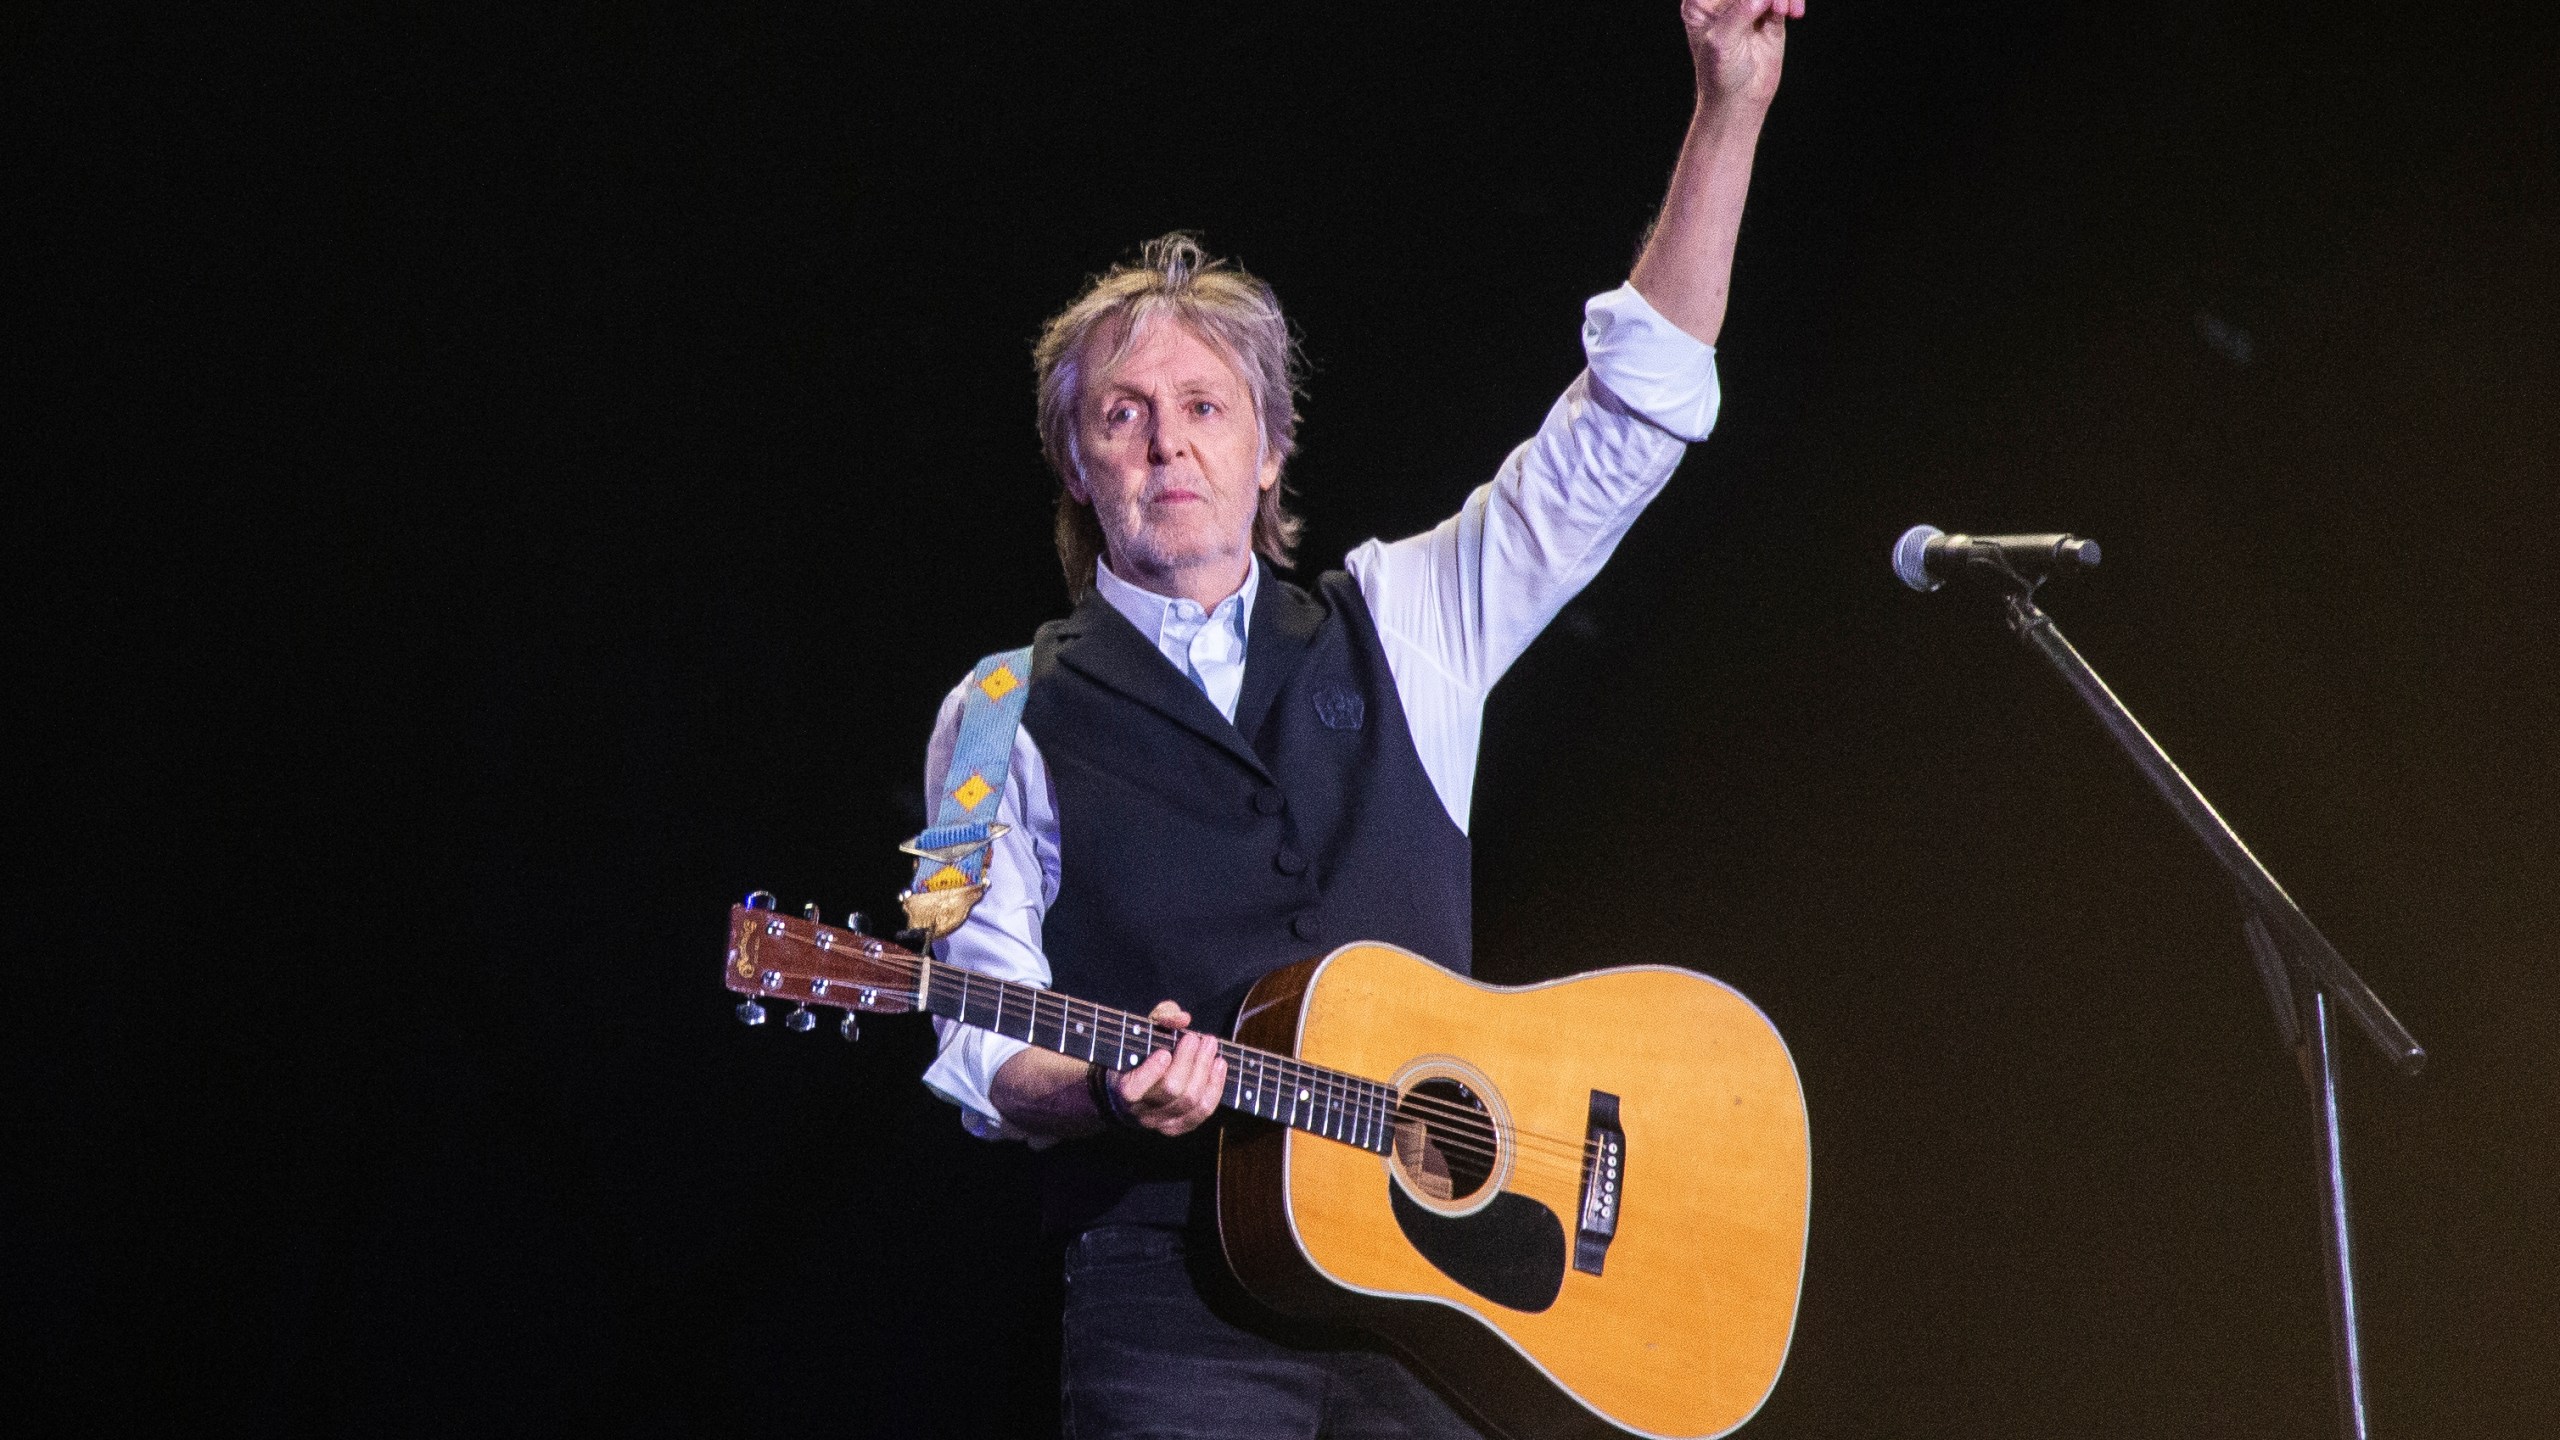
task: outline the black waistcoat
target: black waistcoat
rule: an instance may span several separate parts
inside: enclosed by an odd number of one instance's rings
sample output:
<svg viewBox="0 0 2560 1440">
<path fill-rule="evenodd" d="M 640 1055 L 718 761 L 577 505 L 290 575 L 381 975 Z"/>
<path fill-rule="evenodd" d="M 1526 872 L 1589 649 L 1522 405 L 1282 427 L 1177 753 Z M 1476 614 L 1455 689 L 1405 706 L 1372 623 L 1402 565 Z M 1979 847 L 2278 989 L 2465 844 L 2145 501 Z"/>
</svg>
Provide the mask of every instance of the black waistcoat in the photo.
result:
<svg viewBox="0 0 2560 1440">
<path fill-rule="evenodd" d="M 1060 885 L 1042 928 L 1055 988 L 1074 996 L 1140 1012 L 1172 997 L 1206 1030 L 1228 1035 L 1245 992 L 1265 972 L 1357 939 L 1391 942 L 1465 974 L 1469 967 L 1470 851 L 1423 770 L 1368 609 L 1350 575 L 1325 574 L 1310 594 L 1264 571 L 1250 620 L 1245 675 L 1233 724 L 1098 593 L 1038 633 L 1024 720 L 1054 781 L 1060 828 Z M 1207 1199 L 1214 1126 L 1179 1141 L 1117 1133 L 1053 1146 L 1041 1157 L 1045 1225 L 1066 1234 L 1100 1223 L 1184 1224 Z"/>
</svg>

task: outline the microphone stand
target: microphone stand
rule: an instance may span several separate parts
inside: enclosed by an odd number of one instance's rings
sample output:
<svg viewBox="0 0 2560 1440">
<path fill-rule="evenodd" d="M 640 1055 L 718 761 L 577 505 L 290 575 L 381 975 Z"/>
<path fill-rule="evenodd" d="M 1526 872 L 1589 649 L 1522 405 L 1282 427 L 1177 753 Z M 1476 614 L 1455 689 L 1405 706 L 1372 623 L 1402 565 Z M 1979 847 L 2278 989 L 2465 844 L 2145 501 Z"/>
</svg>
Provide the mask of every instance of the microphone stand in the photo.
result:
<svg viewBox="0 0 2560 1440">
<path fill-rule="evenodd" d="M 2283 1042 L 2295 1055 L 2312 1104 L 2340 1432 L 2346 1440 L 2366 1440 L 2369 1435 L 2341 1144 L 2341 1123 L 2334 1054 L 2334 1011 L 2340 1008 L 2402 1074 L 2416 1074 L 2427 1060 L 2424 1049 L 2322 935 L 2230 827 L 2034 602 L 2037 585 L 1995 554 L 1976 554 L 1966 566 L 2002 587 L 2008 627 L 2063 678 L 2232 881 L 2243 909 L 2243 933 L 2269 997 Z"/>
</svg>

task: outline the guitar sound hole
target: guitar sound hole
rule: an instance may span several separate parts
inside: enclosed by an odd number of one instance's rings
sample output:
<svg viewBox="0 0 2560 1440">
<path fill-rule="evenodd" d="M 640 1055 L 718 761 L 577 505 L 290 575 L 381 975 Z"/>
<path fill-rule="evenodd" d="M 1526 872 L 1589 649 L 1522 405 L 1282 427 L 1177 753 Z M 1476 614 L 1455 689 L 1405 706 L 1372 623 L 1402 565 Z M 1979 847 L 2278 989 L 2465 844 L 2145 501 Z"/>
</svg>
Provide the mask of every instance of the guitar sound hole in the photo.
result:
<svg viewBox="0 0 2560 1440">
<path fill-rule="evenodd" d="M 1409 1183 L 1424 1197 L 1442 1203 L 1462 1201 L 1483 1189 L 1498 1159 L 1495 1129 L 1484 1102 L 1466 1084 L 1448 1077 L 1430 1077 L 1412 1086 L 1400 1100 L 1394 1128 L 1395 1158 Z"/>
</svg>

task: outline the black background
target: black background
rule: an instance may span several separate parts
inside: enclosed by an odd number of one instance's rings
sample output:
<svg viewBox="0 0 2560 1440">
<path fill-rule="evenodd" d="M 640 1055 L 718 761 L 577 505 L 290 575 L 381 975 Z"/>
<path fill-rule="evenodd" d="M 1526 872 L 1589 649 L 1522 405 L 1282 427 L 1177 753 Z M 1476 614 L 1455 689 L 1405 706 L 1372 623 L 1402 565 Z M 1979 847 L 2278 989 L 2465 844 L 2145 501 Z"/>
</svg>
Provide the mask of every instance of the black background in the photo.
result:
<svg viewBox="0 0 2560 1440">
<path fill-rule="evenodd" d="M 167 14 L 31 6 L 8 21 L 18 324 L 10 347 L 16 879 L 6 1342 L 35 1383 L 106 1426 L 163 1411 L 275 1433 L 546 1431 L 1031 1435 L 1053 1425 L 1054 1264 L 1031 1232 L 1019 1152 L 975 1143 L 917 1083 L 928 1033 L 883 1021 L 861 1046 L 737 1027 L 714 979 L 722 908 L 746 889 L 887 910 L 933 705 L 969 662 L 1060 612 L 1026 341 L 1085 276 L 1165 228 L 1195 226 L 1277 285 L 1315 362 L 1296 478 L 1317 563 L 1448 513 L 1573 376 L 1579 301 L 1620 279 L 1670 165 L 1688 97 L 1672 4 L 839 8 L 733 15 L 618 6 Z M 2378 1433 L 2538 1434 L 2555 1400 L 2560 752 L 2551 719 L 2560 186 L 2553 47 L 2516 6 L 1815 5 L 1766 135 L 1721 350 L 1725 417 L 1597 582 L 1494 695 L 1476 801 L 1479 970 L 1509 982 L 1636 958 L 1695 964 L 1752 994 L 1791 1040 L 1813 1114 L 1815 1222 L 1793 1358 L 1754 1435 L 2322 1435 L 2332 1422 L 2307 1120 L 2216 876 L 2063 691 L 1976 606 L 1895 586 L 1884 552 L 1908 523 L 2095 534 L 2108 564 L 2048 607 L 2437 1057 L 2405 1081 L 2351 1040 L 2344 1075 Z"/>
</svg>

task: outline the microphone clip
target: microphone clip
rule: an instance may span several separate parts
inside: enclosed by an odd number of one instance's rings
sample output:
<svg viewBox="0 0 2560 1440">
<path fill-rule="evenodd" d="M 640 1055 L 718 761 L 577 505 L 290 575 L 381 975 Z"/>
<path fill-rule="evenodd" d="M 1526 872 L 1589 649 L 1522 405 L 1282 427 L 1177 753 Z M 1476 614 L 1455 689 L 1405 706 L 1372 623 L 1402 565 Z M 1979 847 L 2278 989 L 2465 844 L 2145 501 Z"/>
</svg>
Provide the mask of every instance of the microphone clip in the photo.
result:
<svg viewBox="0 0 2560 1440">
<path fill-rule="evenodd" d="M 2030 600 L 2041 584 L 2051 577 L 2096 567 L 2101 559 L 2097 542 L 2062 533 L 1978 537 L 1946 533 L 1931 525 L 1914 525 L 1897 540 L 1892 555 L 1894 572 L 1908 587 L 1924 593 L 1937 590 L 1952 580 L 1971 581 L 2021 600 Z"/>
</svg>

